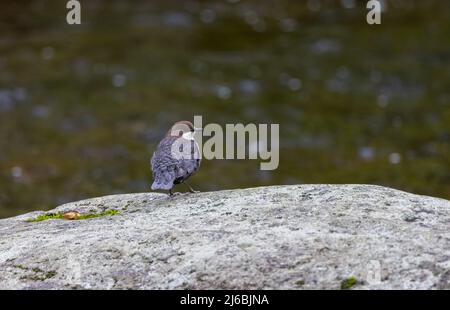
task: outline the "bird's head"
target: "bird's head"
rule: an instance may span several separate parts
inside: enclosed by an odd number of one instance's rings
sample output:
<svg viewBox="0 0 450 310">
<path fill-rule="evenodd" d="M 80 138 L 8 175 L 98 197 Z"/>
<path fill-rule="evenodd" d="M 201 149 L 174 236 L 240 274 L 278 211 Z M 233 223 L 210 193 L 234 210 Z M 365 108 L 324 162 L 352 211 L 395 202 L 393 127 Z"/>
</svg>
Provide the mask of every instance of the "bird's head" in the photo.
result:
<svg viewBox="0 0 450 310">
<path fill-rule="evenodd" d="M 182 137 L 190 140 L 194 138 L 195 131 L 199 131 L 202 129 L 200 128 L 195 128 L 193 124 L 189 121 L 177 121 L 171 128 L 166 135 L 167 136 L 178 137 Z"/>
</svg>

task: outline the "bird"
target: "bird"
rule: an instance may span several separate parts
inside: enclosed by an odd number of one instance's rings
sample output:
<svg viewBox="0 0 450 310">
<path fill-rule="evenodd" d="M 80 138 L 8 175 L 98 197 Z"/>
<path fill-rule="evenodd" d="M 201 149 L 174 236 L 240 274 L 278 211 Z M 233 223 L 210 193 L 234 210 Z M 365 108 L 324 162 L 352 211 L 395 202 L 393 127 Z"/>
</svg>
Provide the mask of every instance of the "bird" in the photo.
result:
<svg viewBox="0 0 450 310">
<path fill-rule="evenodd" d="M 165 137 L 161 140 L 153 154 L 151 160 L 151 166 L 153 178 L 153 182 L 151 186 L 151 190 L 169 190 L 169 196 L 173 196 L 173 186 L 179 184 L 184 184 L 189 188 L 189 192 L 193 193 L 197 192 L 185 181 L 197 172 L 201 163 L 198 144 L 194 139 L 195 132 L 202 129 L 193 127 L 195 126 L 190 121 L 177 121 L 167 133 Z"/>
</svg>

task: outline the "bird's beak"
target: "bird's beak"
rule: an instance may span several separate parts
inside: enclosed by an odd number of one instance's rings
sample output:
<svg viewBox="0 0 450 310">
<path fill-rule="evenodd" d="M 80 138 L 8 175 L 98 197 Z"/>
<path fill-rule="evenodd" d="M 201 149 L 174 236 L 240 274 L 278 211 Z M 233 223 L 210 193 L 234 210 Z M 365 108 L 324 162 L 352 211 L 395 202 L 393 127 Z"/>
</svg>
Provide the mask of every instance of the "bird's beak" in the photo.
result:
<svg viewBox="0 0 450 310">
<path fill-rule="evenodd" d="M 204 129 L 200 128 L 194 128 L 194 131 L 199 132 L 200 132 Z"/>
</svg>

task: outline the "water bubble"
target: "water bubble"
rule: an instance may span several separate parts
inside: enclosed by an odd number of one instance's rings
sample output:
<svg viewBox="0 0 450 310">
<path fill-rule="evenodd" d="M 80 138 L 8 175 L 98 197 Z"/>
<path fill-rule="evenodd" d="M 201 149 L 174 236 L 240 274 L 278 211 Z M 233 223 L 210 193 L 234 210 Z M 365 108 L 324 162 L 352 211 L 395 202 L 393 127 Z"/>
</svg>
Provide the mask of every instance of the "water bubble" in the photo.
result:
<svg viewBox="0 0 450 310">
<path fill-rule="evenodd" d="M 287 87 L 288 86 L 290 90 L 295 91 L 301 89 L 302 85 L 302 81 L 296 78 L 290 78 L 287 83 Z"/>
<path fill-rule="evenodd" d="M 285 18 L 280 21 L 280 28 L 285 32 L 292 32 L 296 30 L 297 26 L 297 22 L 295 19 L 289 18 Z"/>
<path fill-rule="evenodd" d="M 34 116 L 37 118 L 47 118 L 49 114 L 50 110 L 47 106 L 41 105 L 37 105 L 39 106 L 34 107 L 32 111 L 33 116 Z"/>
<path fill-rule="evenodd" d="M 239 83 L 239 88 L 241 92 L 246 94 L 253 95 L 259 92 L 260 90 L 260 86 L 259 82 L 255 80 L 245 79 L 246 80 L 241 80 Z"/>
<path fill-rule="evenodd" d="M 48 47 L 44 47 L 41 51 L 41 57 L 45 60 L 49 60 L 53 58 L 54 56 L 54 48 L 53 48 L 49 46 Z"/>
<path fill-rule="evenodd" d="M 7 90 L 0 90 L 0 111 L 6 111 L 10 110 L 13 106 L 14 105 L 14 101 L 12 99 L 9 91 Z"/>
<path fill-rule="evenodd" d="M 356 0 L 341 0 L 341 4 L 344 8 L 349 9 L 350 9 L 354 8 L 356 4 L 355 1 Z"/>
<path fill-rule="evenodd" d="M 216 87 L 216 95 L 221 99 L 225 100 L 230 98 L 232 94 L 232 92 L 230 88 L 227 86 L 221 85 Z"/>
<path fill-rule="evenodd" d="M 187 13 L 181 12 L 171 12 L 164 14 L 162 18 L 164 24 L 169 26 L 180 27 L 188 27 L 192 25 L 192 18 Z"/>
<path fill-rule="evenodd" d="M 27 98 L 27 93 L 25 89 L 19 87 L 12 90 L 6 89 L 0 89 L 0 111 L 8 111 L 12 109 L 18 102 L 23 101 Z"/>
<path fill-rule="evenodd" d="M 338 41 L 331 39 L 320 39 L 311 44 L 311 51 L 316 54 L 335 53 L 339 52 L 341 49 L 341 47 Z"/>
<path fill-rule="evenodd" d="M 342 79 L 346 79 L 350 77 L 350 72 L 348 68 L 344 66 L 340 66 L 337 72 L 337 74 L 336 72 L 338 78 Z"/>
<path fill-rule="evenodd" d="M 346 92 L 348 88 L 346 84 L 343 80 L 335 78 L 333 78 L 326 81 L 326 85 L 329 90 L 335 92 L 342 92 L 340 93 Z"/>
<path fill-rule="evenodd" d="M 253 26 L 257 24 L 259 22 L 259 18 L 257 14 L 254 11 L 248 10 L 244 12 L 244 19 L 246 23 Z"/>
<path fill-rule="evenodd" d="M 371 160 L 373 159 L 375 155 L 375 151 L 373 147 L 365 146 L 364 147 L 360 147 L 358 151 L 359 157 L 364 160 Z"/>
<path fill-rule="evenodd" d="M 59 126 L 61 129 L 61 130 L 69 132 L 74 131 L 76 128 L 76 126 L 74 122 L 70 119 L 64 119 L 60 122 Z"/>
<path fill-rule="evenodd" d="M 89 75 L 91 68 L 91 64 L 85 59 L 80 58 L 80 59 L 75 60 L 72 64 L 74 71 L 79 77 L 85 78 Z"/>
<path fill-rule="evenodd" d="M 125 86 L 125 85 L 127 81 L 127 77 L 123 74 L 114 74 L 112 78 L 112 82 L 113 86 L 117 87 L 121 87 Z"/>
<path fill-rule="evenodd" d="M 216 18 L 216 13 L 214 10 L 208 9 L 206 9 L 201 12 L 200 17 L 201 21 L 205 23 L 212 23 Z"/>
<path fill-rule="evenodd" d="M 17 101 L 24 101 L 26 99 L 27 95 L 26 89 L 24 88 L 18 87 L 20 88 L 16 88 L 13 92 L 13 95 Z"/>
<path fill-rule="evenodd" d="M 378 106 L 383 108 L 387 106 L 389 103 L 389 97 L 388 95 L 383 93 L 384 94 L 379 94 L 377 98 L 377 102 Z"/>
<path fill-rule="evenodd" d="M 395 165 L 400 163 L 401 161 L 401 155 L 398 153 L 391 153 L 389 156 L 389 161 L 391 164 L 395 164 Z"/>
<path fill-rule="evenodd" d="M 438 152 L 438 148 L 436 143 L 434 142 L 433 142 L 426 144 L 424 147 L 425 152 L 427 152 L 429 154 L 436 155 Z"/>
<path fill-rule="evenodd" d="M 11 176 L 16 179 L 21 178 L 23 174 L 23 169 L 21 167 L 17 166 L 16 166 L 11 169 Z"/>
</svg>

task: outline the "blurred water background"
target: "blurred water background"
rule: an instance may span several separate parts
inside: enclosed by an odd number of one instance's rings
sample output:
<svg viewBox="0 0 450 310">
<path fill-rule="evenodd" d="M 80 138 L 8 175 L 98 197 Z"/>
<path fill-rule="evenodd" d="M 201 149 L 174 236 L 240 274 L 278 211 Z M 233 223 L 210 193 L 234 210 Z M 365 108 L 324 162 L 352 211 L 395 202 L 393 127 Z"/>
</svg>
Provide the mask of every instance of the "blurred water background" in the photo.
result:
<svg viewBox="0 0 450 310">
<path fill-rule="evenodd" d="M 52 208 L 65 202 L 107 194 L 148 191 L 151 181 L 149 159 L 157 143 L 174 121 L 202 115 L 205 123 L 280 123 L 280 167 L 274 171 L 259 171 L 259 160 L 222 160 L 204 161 L 199 173 L 189 183 L 203 191 L 277 184 L 310 183 L 369 183 L 385 185 L 417 193 L 450 198 L 450 1 L 435 0 L 423 1 L 398 0 L 384 1 L 381 26 L 369 26 L 366 22 L 366 1 L 347 0 L 271 1 L 182 1 L 154 0 L 150 1 L 82 0 L 82 25 L 70 26 L 66 24 L 66 1 L 2 1 L 0 13 L 0 218 L 34 210 Z"/>
</svg>

